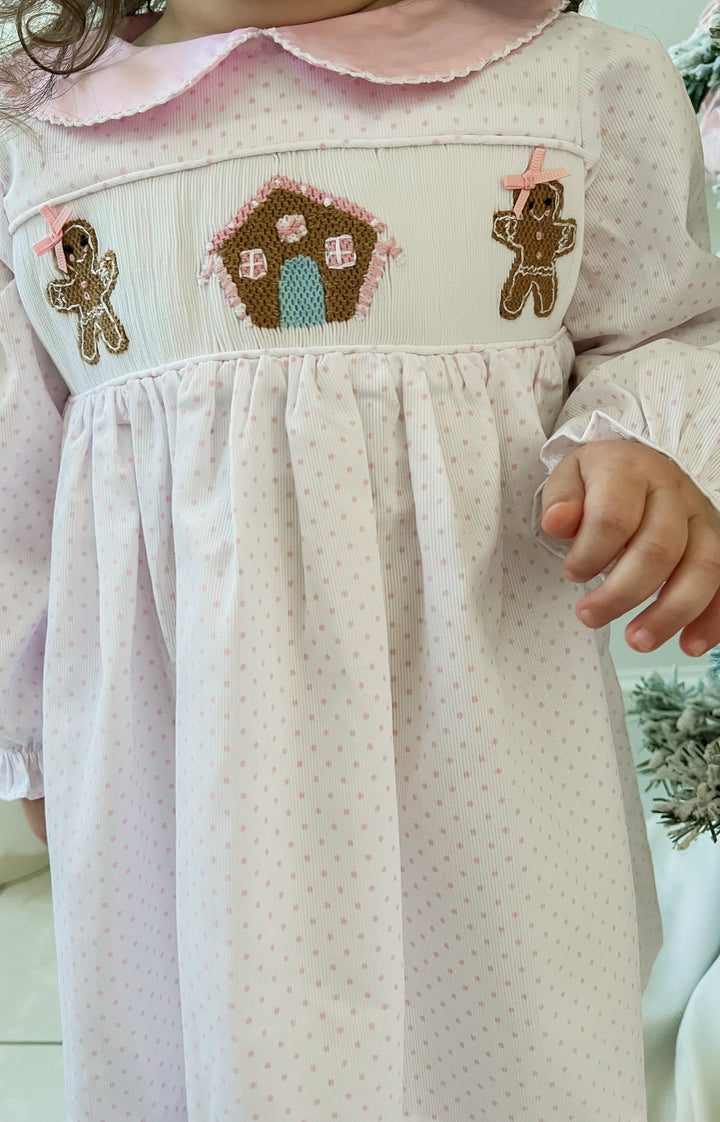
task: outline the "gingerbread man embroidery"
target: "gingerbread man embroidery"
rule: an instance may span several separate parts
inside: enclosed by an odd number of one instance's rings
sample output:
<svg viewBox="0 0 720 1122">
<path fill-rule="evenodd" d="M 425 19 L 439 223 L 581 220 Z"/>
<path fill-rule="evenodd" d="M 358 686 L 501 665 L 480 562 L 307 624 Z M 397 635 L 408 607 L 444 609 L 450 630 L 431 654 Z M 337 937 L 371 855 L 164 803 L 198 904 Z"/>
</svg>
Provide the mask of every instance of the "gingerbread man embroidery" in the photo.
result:
<svg viewBox="0 0 720 1122">
<path fill-rule="evenodd" d="M 75 312 L 78 316 L 78 343 L 82 358 L 89 364 L 96 364 L 100 358 L 98 346 L 100 339 L 111 354 L 119 354 L 127 349 L 129 341 L 125 331 L 109 300 L 118 279 L 118 267 L 115 253 L 109 250 L 100 257 L 97 235 L 93 227 L 85 220 L 75 219 L 60 226 L 59 221 L 68 214 L 67 207 L 59 217 L 47 207 L 42 210 L 53 232 L 34 248 L 39 255 L 54 247 L 59 268 L 67 275 L 62 279 L 50 282 L 47 287 L 47 297 L 51 305 L 60 312 Z"/>
<path fill-rule="evenodd" d="M 536 148 L 527 171 L 523 175 L 505 177 L 505 187 L 515 187 L 513 210 L 495 212 L 492 237 L 515 252 L 515 260 L 502 289 L 500 304 L 500 316 L 513 320 L 519 316 L 532 292 L 535 316 L 544 317 L 551 315 L 557 299 L 557 277 L 555 261 L 573 250 L 576 242 L 576 222 L 572 219 L 562 219 L 563 187 L 556 177 L 569 174 L 560 168 L 542 173 L 541 167 L 545 152 Z"/>
</svg>

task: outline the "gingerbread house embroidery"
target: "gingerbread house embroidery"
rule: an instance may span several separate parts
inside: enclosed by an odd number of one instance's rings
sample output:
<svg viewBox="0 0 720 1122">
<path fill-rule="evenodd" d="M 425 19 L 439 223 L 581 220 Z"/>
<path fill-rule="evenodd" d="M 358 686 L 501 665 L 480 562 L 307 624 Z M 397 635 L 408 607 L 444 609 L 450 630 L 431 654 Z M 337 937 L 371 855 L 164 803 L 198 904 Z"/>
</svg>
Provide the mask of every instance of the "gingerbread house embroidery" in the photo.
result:
<svg viewBox="0 0 720 1122">
<path fill-rule="evenodd" d="M 393 240 L 380 240 L 387 227 L 363 208 L 343 198 L 333 197 L 317 188 L 276 176 L 238 211 L 206 247 L 206 257 L 199 279 L 202 284 L 216 276 L 236 316 L 258 327 L 272 329 L 321 325 L 367 315 L 389 257 L 396 257 L 402 252 Z"/>
</svg>

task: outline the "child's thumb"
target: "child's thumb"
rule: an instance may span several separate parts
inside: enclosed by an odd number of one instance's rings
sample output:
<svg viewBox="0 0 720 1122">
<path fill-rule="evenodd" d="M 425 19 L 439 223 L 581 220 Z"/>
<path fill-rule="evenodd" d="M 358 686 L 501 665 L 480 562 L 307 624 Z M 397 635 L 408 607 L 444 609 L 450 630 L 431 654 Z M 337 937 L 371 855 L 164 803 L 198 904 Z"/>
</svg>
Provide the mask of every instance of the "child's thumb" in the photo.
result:
<svg viewBox="0 0 720 1122">
<path fill-rule="evenodd" d="M 541 525 L 544 532 L 554 537 L 565 539 L 574 537 L 578 531 L 582 518 L 585 496 L 585 490 L 578 459 L 573 453 L 561 460 L 549 476 L 542 491 L 542 503 L 543 515 Z"/>
</svg>

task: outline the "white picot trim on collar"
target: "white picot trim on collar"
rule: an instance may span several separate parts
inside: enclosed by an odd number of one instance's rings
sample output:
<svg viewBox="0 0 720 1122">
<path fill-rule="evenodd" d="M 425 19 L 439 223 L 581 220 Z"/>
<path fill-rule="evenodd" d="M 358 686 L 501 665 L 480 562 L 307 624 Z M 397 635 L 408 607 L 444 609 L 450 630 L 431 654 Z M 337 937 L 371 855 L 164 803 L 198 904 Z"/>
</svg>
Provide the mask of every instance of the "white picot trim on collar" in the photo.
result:
<svg viewBox="0 0 720 1122">
<path fill-rule="evenodd" d="M 264 36 L 310 65 L 379 84 L 409 84 L 448 82 L 479 70 L 530 41 L 560 14 L 564 0 L 402 0 L 384 7 L 312 23 L 264 29 L 249 28 L 171 44 L 136 46 L 132 43 L 157 20 L 156 16 L 131 17 L 92 67 L 57 82 L 52 97 L 33 112 L 34 117 L 65 126 L 92 125 L 141 113 L 181 95 L 243 44 Z"/>
</svg>

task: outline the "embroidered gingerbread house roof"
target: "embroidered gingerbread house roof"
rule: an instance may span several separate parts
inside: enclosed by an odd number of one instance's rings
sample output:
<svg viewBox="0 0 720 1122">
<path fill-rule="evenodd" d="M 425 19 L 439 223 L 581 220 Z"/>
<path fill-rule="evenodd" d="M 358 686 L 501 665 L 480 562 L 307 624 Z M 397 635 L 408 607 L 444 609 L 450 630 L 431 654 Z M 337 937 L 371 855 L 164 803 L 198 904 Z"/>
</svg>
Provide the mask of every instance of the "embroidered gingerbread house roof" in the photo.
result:
<svg viewBox="0 0 720 1122">
<path fill-rule="evenodd" d="M 400 252 L 393 242 L 378 241 L 386 226 L 361 207 L 342 198 L 333 197 L 314 187 L 278 176 L 269 182 L 217 233 L 207 247 L 207 257 L 201 275 L 202 281 L 216 275 L 236 315 L 261 328 L 298 327 L 349 320 L 354 316 L 366 314 L 383 273 L 386 257 Z"/>
</svg>

